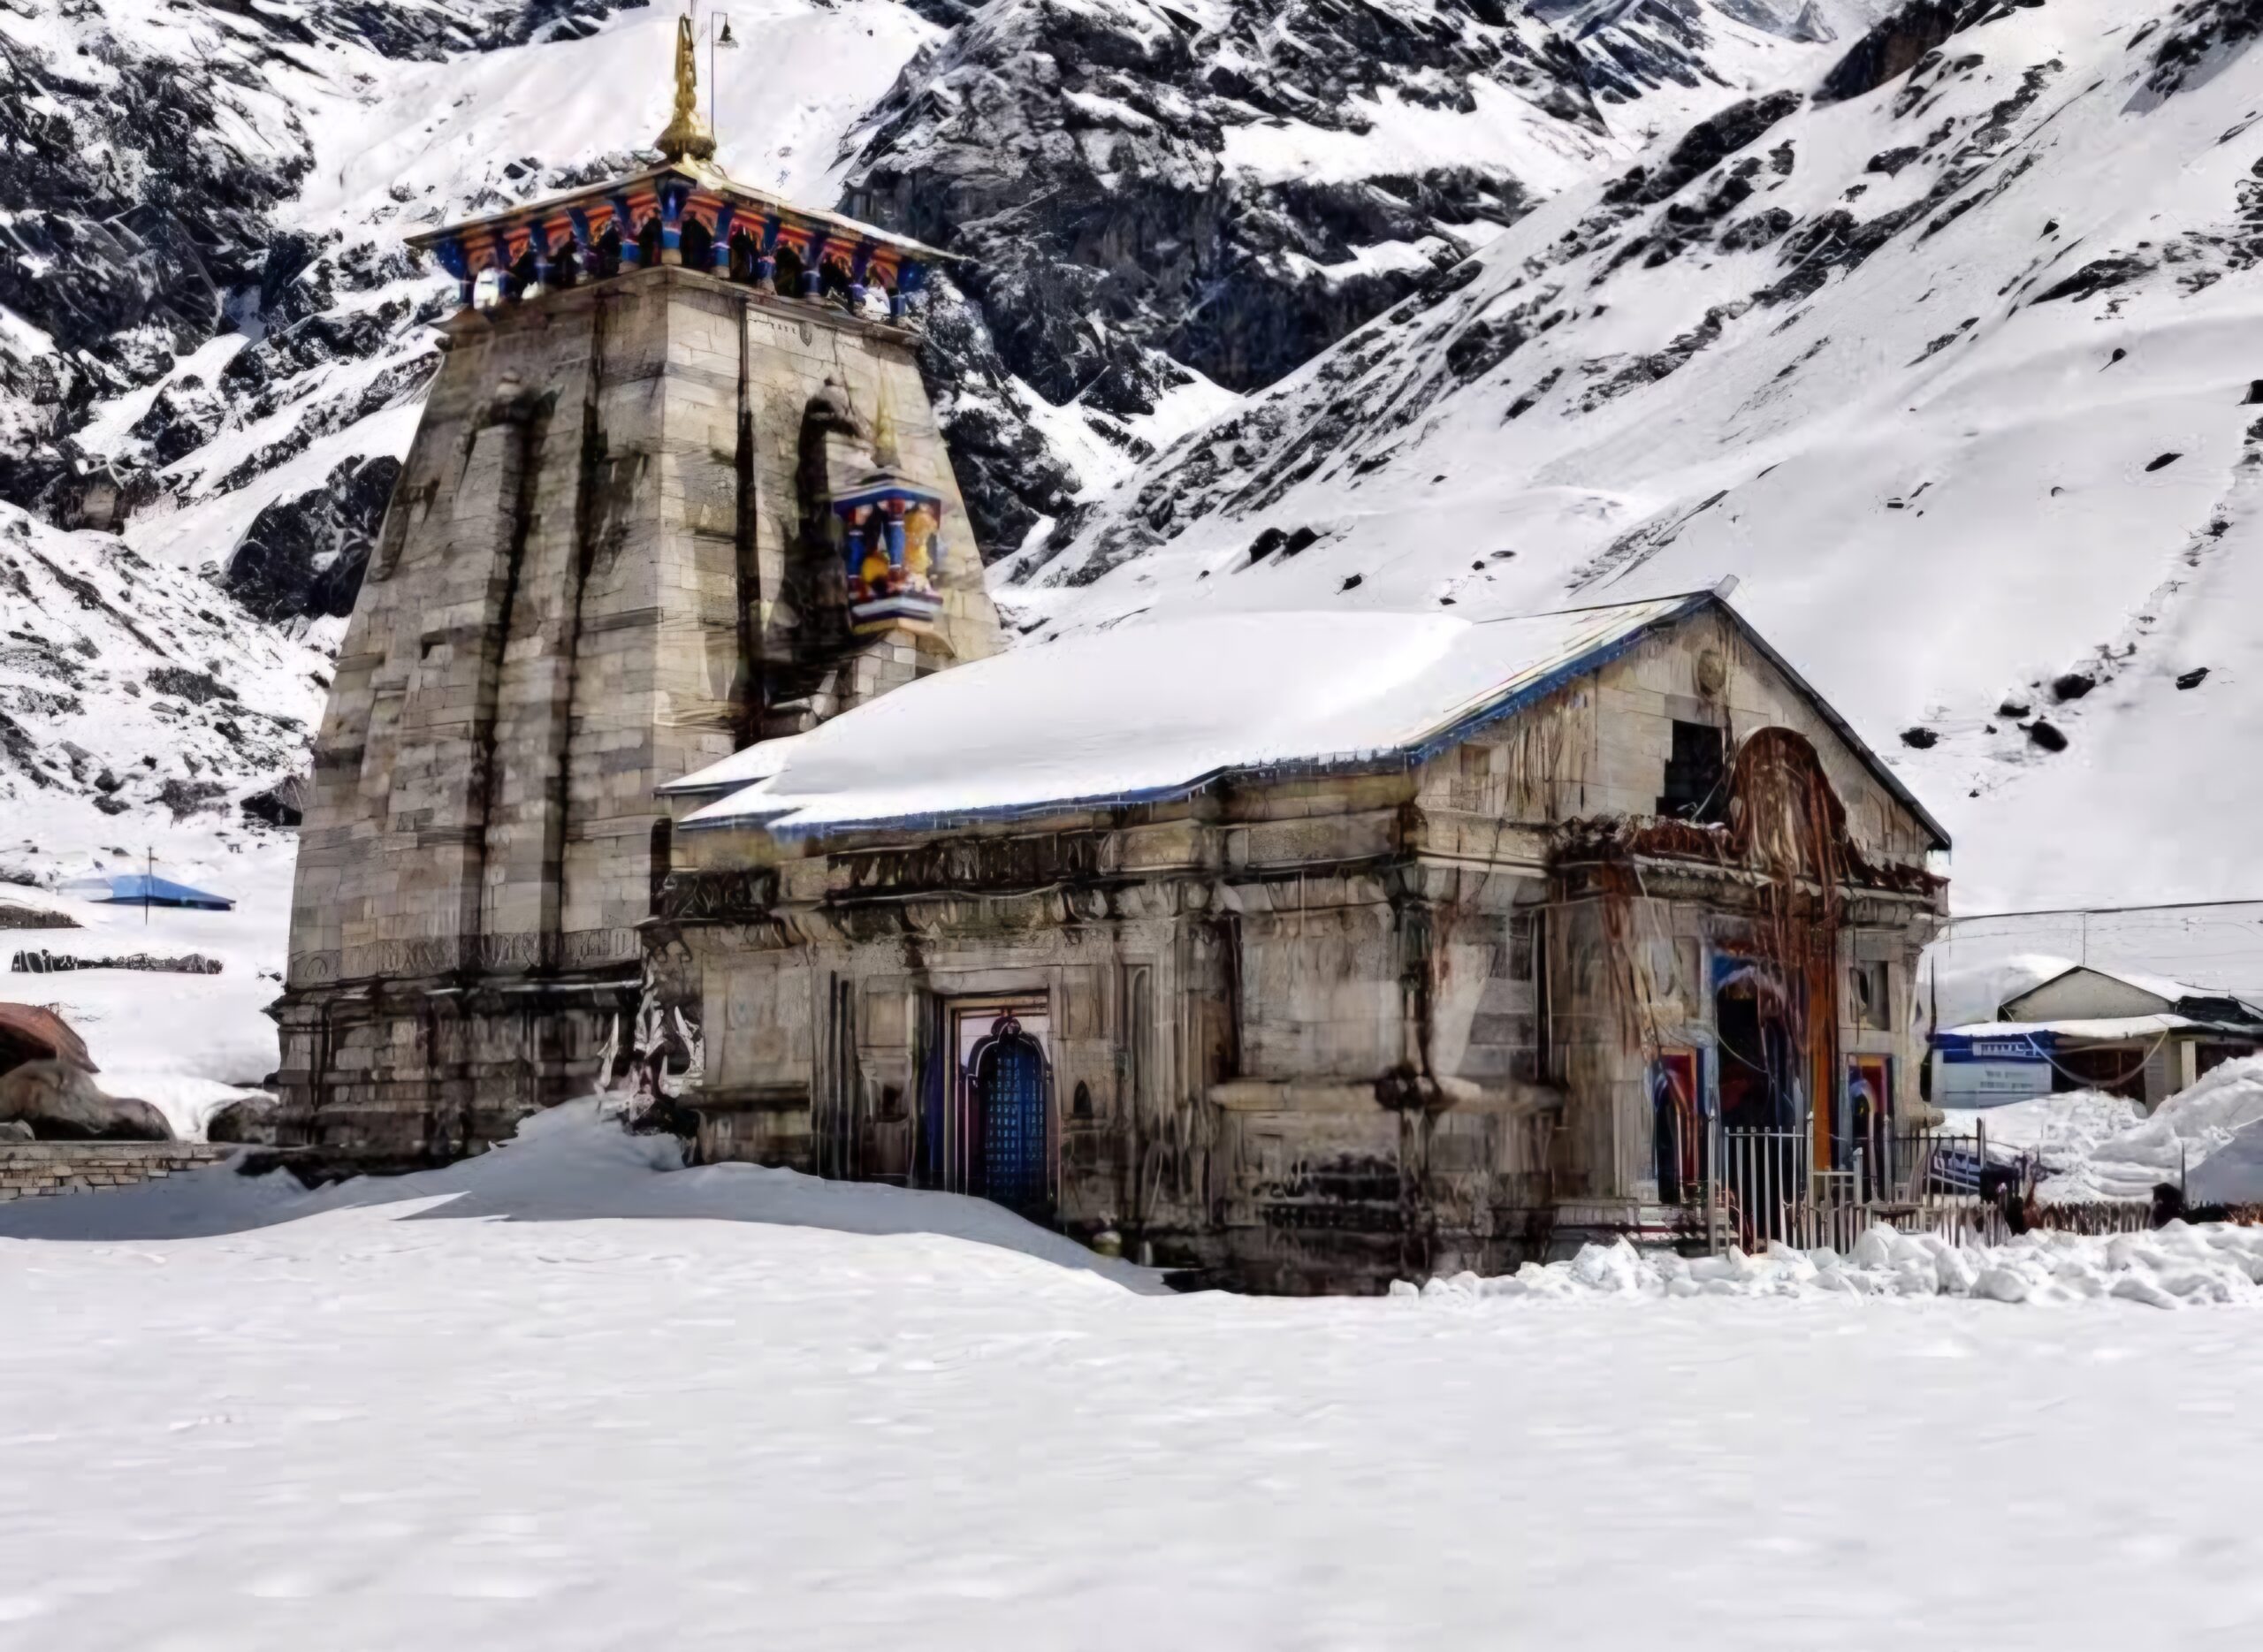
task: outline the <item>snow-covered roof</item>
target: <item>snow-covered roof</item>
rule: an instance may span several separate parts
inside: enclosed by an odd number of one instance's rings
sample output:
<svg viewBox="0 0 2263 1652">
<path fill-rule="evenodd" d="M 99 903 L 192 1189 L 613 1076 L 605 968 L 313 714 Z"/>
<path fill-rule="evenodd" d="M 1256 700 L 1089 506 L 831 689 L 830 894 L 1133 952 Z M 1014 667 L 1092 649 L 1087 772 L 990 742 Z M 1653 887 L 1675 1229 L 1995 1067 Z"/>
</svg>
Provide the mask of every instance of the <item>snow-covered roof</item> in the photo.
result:
<svg viewBox="0 0 2263 1652">
<path fill-rule="evenodd" d="M 1365 611 L 1238 613 L 1128 623 L 1104 632 L 1021 648 L 926 677 L 802 735 L 773 772 L 687 818 L 687 827 L 758 826 L 788 837 L 882 824 L 929 826 L 1184 797 L 1224 776 L 1419 763 L 1711 604 L 1734 613 L 1709 590 L 1603 606 L 1474 620 L 1428 613 Z M 1945 847 L 1946 836 L 1879 761 L 1817 700 L 1818 710 Z M 721 765 L 671 788 L 705 790 Z"/>
<path fill-rule="evenodd" d="M 2036 1022 L 1988 1022 L 1947 1028 L 1942 1036 L 1981 1039 L 2000 1039 L 2043 1034 L 2057 1038 L 2105 1041 L 2153 1038 L 2173 1032 L 2207 1024 L 2181 1015 L 2164 1014 Z"/>
<path fill-rule="evenodd" d="M 674 796 L 730 793 L 776 774 L 804 736 L 791 735 L 761 741 L 705 768 L 657 788 L 660 796 Z"/>
<path fill-rule="evenodd" d="M 2066 968 L 2004 1001 L 2008 1003 L 2075 974 L 2090 973 L 2158 998 L 2172 1005 L 2190 997 L 2220 996 L 2165 977 L 2122 968 L 2092 963 L 2069 963 Z"/>
<path fill-rule="evenodd" d="M 2084 974 L 2121 986 L 2159 1001 L 2168 1009 L 2182 1010 L 2209 1024 L 2226 1024 L 2246 1021 L 2263 1023 L 2263 1012 L 2229 991 L 2195 986 L 2175 979 L 2114 965 L 2083 963 L 2069 965 L 2052 977 L 2002 1001 L 1998 1013 L 2017 1019 L 2021 1011 L 2073 1006 L 2030 1003 L 2047 988 Z"/>
</svg>

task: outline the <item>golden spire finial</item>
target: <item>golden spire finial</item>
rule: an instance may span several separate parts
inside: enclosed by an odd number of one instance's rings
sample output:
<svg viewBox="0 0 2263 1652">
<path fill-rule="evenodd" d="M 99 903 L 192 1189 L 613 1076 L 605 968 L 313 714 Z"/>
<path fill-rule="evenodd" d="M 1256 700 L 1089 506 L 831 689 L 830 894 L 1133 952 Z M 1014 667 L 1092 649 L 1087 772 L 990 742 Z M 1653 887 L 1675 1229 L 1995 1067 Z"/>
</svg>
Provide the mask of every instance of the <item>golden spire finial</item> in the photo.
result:
<svg viewBox="0 0 2263 1652">
<path fill-rule="evenodd" d="M 684 159 L 712 160 L 716 149 L 715 137 L 698 111 L 695 34 L 692 19 L 688 13 L 679 19 L 674 65 L 674 111 L 672 119 L 656 141 L 665 159 L 678 162 Z"/>
<path fill-rule="evenodd" d="M 875 467 L 879 471 L 892 472 L 902 468 L 896 428 L 887 384 L 884 377 L 880 384 L 873 430 L 872 446 Z"/>
</svg>

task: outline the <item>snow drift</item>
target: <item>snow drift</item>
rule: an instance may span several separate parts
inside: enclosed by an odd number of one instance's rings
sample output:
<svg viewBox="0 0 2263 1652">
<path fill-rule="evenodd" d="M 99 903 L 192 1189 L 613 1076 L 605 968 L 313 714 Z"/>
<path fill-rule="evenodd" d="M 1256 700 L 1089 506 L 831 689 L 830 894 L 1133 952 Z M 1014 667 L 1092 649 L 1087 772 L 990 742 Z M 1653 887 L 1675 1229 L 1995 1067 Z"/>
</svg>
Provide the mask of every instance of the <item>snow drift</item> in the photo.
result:
<svg viewBox="0 0 2263 1652">
<path fill-rule="evenodd" d="M 2263 1228 L 2172 1222 L 2154 1233 L 2100 1237 L 2037 1231 L 1997 1246 L 1955 1246 L 1934 1235 L 1908 1236 L 1885 1227 L 1872 1228 L 1845 1257 L 1825 1248 L 1804 1252 L 1777 1242 L 1760 1258 L 1737 1252 L 1696 1259 L 1638 1252 L 1626 1243 L 1585 1246 L 1572 1261 L 1526 1265 L 1514 1275 L 1487 1278 L 1470 1274 L 1393 1287 L 1394 1295 L 1446 1300 L 1569 1299 L 1596 1296 L 1664 1299 L 1709 1298 L 1970 1298 L 2003 1303 L 2064 1303 L 2110 1298 L 2163 1308 L 2213 1304 L 2263 1305 Z"/>
<path fill-rule="evenodd" d="M 2211 1177 L 2200 1174 L 2217 1154 L 2263 1119 L 2263 1055 L 2223 1062 L 2188 1089 L 2165 1100 L 2152 1115 L 2067 1158 L 2059 1172 L 2041 1183 L 2038 1195 L 2047 1202 L 2070 1203 L 2094 1199 L 2132 1200 L 2148 1199 L 2156 1184 L 2183 1184 L 2189 1175 L 2196 1184 L 2187 1187 L 2188 1202 L 2229 1204 L 2263 1199 L 2263 1187 L 2233 1168 L 2252 1152 L 2252 1143 Z"/>
<path fill-rule="evenodd" d="M 686 1220 L 757 1222 L 867 1235 L 928 1234 L 1000 1247 L 1142 1290 L 1162 1289 L 1154 1272 L 1103 1258 L 987 1200 L 866 1184 L 831 1182 L 790 1171 L 736 1163 L 686 1169 L 674 1137 L 629 1134 L 591 1098 L 560 1106 L 523 1120 L 515 1138 L 483 1155 L 440 1169 L 395 1177 L 361 1177 L 309 1191 L 283 1170 L 248 1177 L 225 1167 L 129 1189 L 0 1206 L 0 1237 L 94 1241 L 210 1237 L 359 1210 L 386 1219 L 536 1222 Z"/>
</svg>

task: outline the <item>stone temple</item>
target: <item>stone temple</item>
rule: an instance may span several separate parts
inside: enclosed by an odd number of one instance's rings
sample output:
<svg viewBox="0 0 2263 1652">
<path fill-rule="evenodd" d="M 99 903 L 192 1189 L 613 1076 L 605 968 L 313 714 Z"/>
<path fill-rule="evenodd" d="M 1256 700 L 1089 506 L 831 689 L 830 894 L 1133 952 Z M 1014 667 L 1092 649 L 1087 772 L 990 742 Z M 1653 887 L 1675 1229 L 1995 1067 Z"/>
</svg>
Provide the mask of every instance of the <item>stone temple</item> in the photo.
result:
<svg viewBox="0 0 2263 1652">
<path fill-rule="evenodd" d="M 974 1195 L 1200 1277 L 1276 1290 L 1361 1289 L 1465 1267 L 1494 1272 L 1596 1237 L 1751 1245 L 1797 1231 L 1787 1212 L 1826 1187 L 1866 1210 L 1922 1188 L 1894 1146 L 1924 1115 L 1916 962 L 1946 909 L 1942 830 L 1885 764 L 1718 590 L 1516 615 L 1238 610 L 1217 580 L 1114 627 L 1006 650 L 914 357 L 917 295 L 937 252 L 731 183 L 697 117 L 687 33 L 662 162 L 646 172 L 422 237 L 462 285 L 440 374 L 388 514 L 338 667 L 302 836 L 283 1025 L 283 1139 L 362 1164 L 423 1162 L 484 1148 L 539 1106 L 636 1082 L 692 1154 Z"/>
<path fill-rule="evenodd" d="M 998 645 L 979 560 L 917 367 L 911 324 L 932 249 L 736 184 L 717 170 L 692 86 L 688 39 L 679 52 L 677 111 L 650 171 L 416 238 L 460 282 L 464 308 L 443 327 L 443 362 L 392 499 L 337 666 L 302 830 L 282 1026 L 284 1123 L 290 1138 L 380 1161 L 447 1156 L 507 1135 L 528 1108 L 589 1090 L 604 1039 L 637 1001 L 644 923 L 668 865 L 669 815 L 656 789 L 763 737 L 791 733 L 947 664 L 979 659 Z"/>
</svg>

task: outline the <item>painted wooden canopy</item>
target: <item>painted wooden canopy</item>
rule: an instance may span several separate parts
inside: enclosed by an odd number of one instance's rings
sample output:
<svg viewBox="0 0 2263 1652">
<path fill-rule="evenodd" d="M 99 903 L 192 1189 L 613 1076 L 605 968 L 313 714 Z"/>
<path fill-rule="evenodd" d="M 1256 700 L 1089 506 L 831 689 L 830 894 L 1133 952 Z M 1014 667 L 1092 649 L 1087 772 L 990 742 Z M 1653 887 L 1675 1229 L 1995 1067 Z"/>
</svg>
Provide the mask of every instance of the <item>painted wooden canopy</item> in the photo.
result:
<svg viewBox="0 0 2263 1652">
<path fill-rule="evenodd" d="M 926 625 L 940 613 L 942 600 L 933 581 L 941 572 L 942 550 L 939 531 L 944 503 L 940 493 L 909 478 L 902 468 L 893 415 L 884 393 L 875 422 L 872 470 L 832 499 L 832 508 L 842 522 L 852 628 L 860 632 L 877 631 L 900 620 Z"/>
<path fill-rule="evenodd" d="M 653 263 L 705 269 L 720 277 L 805 299 L 836 298 L 860 310 L 874 292 L 886 295 L 891 317 L 903 318 L 909 301 L 924 288 L 928 266 L 956 256 L 831 212 L 794 206 L 768 193 L 740 184 L 702 159 L 682 155 L 641 172 L 408 237 L 411 245 L 430 251 L 459 282 L 462 303 L 471 305 L 482 274 L 495 271 L 505 299 L 514 301 L 537 285 L 547 289 L 601 278 Z"/>
</svg>

